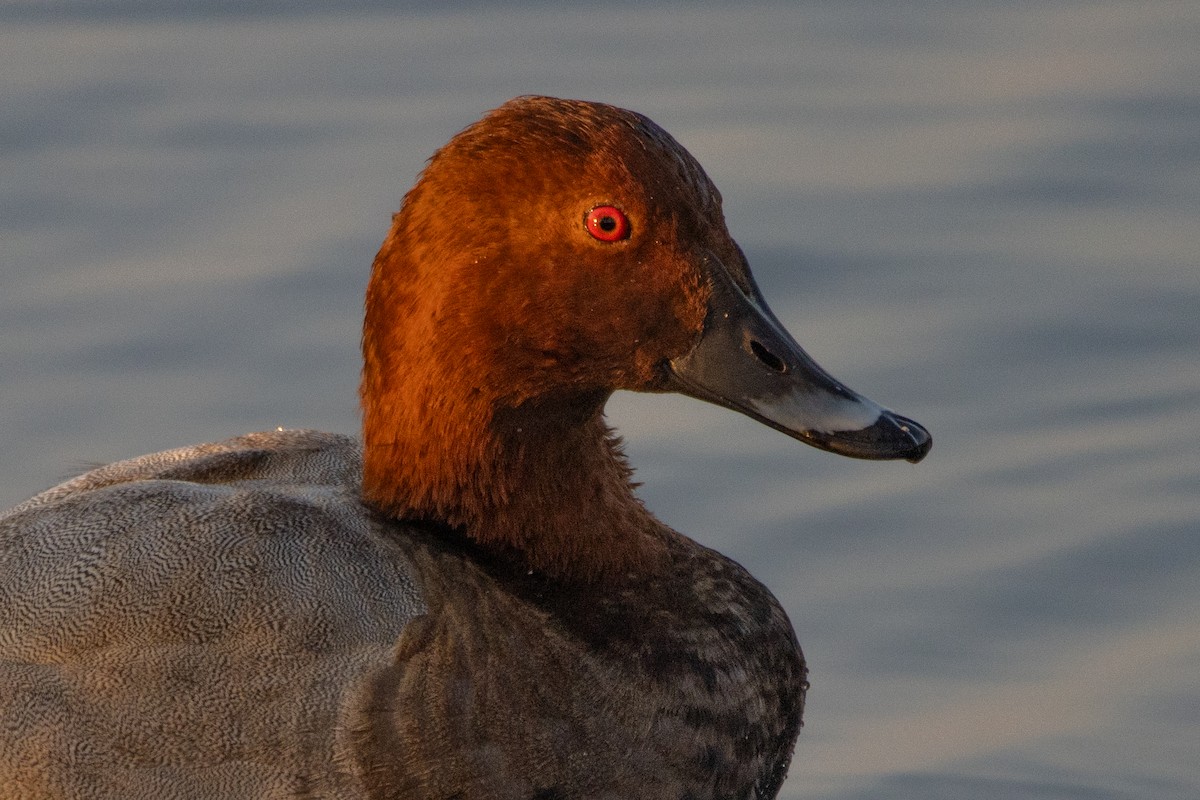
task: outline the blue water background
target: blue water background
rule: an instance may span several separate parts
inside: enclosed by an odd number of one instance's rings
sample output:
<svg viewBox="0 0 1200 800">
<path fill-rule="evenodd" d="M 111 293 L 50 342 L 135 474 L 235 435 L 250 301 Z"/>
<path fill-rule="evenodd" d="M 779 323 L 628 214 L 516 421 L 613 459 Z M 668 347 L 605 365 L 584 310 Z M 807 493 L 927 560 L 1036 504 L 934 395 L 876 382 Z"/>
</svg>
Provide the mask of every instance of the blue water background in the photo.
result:
<svg viewBox="0 0 1200 800">
<path fill-rule="evenodd" d="M 815 358 L 851 386 L 929 426 L 936 443 L 921 465 L 855 462 L 817 452 L 735 414 L 678 397 L 618 395 L 610 405 L 653 509 L 672 525 L 742 561 L 785 602 L 811 662 L 813 687 L 786 798 L 1193 799 L 1200 797 L 1200 8 L 1190 2 L 640 3 L 383 4 L 160 2 L 3 3 L 0 12 L 0 506 L 7 506 L 90 464 L 279 425 L 355 431 L 360 302 L 373 253 L 424 159 L 454 132 L 511 95 L 534 92 L 605 100 L 646 112 L 694 152 L 723 191 L 728 219 L 776 312 Z"/>
</svg>

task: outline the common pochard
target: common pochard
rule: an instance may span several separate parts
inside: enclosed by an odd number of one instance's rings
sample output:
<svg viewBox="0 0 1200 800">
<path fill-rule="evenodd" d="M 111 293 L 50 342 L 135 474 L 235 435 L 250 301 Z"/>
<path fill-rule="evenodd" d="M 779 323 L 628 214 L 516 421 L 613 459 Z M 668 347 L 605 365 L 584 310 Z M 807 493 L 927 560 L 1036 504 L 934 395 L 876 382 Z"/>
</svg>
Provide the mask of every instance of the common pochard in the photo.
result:
<svg viewBox="0 0 1200 800">
<path fill-rule="evenodd" d="M 375 261 L 365 303 L 362 437 L 279 429 L 102 466 L 0 514 L 0 784 L 4 798 L 406 798 L 561 800 L 572 798 L 772 798 L 784 779 L 804 706 L 807 671 L 790 622 L 773 596 L 738 564 L 664 526 L 634 496 L 628 465 L 602 411 L 614 390 L 683 393 L 735 409 L 818 448 L 860 458 L 921 460 L 931 445 L 926 430 L 849 390 L 813 363 L 767 308 L 723 219 L 720 195 L 695 159 L 649 118 L 610 105 L 524 96 L 493 111 L 438 151 L 404 201 Z"/>
</svg>

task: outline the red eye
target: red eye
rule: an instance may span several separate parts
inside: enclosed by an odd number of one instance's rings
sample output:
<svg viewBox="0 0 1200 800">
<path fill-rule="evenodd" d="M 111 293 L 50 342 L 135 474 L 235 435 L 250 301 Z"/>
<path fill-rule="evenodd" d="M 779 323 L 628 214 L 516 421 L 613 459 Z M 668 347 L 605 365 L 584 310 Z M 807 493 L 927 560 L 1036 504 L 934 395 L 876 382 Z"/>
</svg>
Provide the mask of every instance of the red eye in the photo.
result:
<svg viewBox="0 0 1200 800">
<path fill-rule="evenodd" d="M 625 214 L 619 209 L 610 205 L 602 205 L 594 208 L 585 215 L 585 226 L 588 232 L 596 239 L 605 242 L 614 242 L 628 238 L 630 234 L 630 223 Z"/>
</svg>

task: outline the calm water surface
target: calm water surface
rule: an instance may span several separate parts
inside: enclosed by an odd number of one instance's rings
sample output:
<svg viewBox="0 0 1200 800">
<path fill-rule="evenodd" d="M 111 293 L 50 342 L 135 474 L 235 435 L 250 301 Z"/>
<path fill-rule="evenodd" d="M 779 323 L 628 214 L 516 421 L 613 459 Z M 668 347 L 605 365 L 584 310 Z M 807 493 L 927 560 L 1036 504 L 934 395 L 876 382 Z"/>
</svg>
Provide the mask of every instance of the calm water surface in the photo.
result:
<svg viewBox="0 0 1200 800">
<path fill-rule="evenodd" d="M 443 10 L 362 6 L 333 14 L 280 3 L 256 16 L 224 3 L 7 3 L 0 10 L 0 506 L 14 503 L 86 465 L 279 425 L 355 431 L 360 303 L 371 259 L 403 194 L 432 150 L 465 124 L 514 94 L 537 92 L 606 100 L 644 111 L 690 147 L 722 188 L 729 220 L 777 313 L 814 356 L 850 385 L 931 427 L 937 446 L 921 466 L 854 462 L 817 452 L 731 413 L 677 397 L 617 396 L 611 405 L 652 508 L 674 526 L 742 561 L 785 601 L 812 664 L 810 707 L 785 796 L 799 798 L 1179 798 L 1200 798 L 1200 47 L 1200 8 L 1194 2 L 1092 3 L 1057 1 L 1037 4 L 593 4 L 574 12 L 536 3 Z"/>
</svg>

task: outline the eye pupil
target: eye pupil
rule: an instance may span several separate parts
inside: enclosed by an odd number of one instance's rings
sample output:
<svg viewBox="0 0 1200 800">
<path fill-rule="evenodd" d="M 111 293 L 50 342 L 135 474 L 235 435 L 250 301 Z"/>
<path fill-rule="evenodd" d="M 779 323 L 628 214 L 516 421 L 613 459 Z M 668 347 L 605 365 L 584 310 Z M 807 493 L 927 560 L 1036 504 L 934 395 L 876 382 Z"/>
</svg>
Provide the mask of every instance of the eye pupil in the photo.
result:
<svg viewBox="0 0 1200 800">
<path fill-rule="evenodd" d="M 584 227 L 592 237 L 602 242 L 615 242 L 629 238 L 631 230 L 629 219 L 619 208 L 611 205 L 602 205 L 592 208 L 584 217 Z"/>
</svg>

